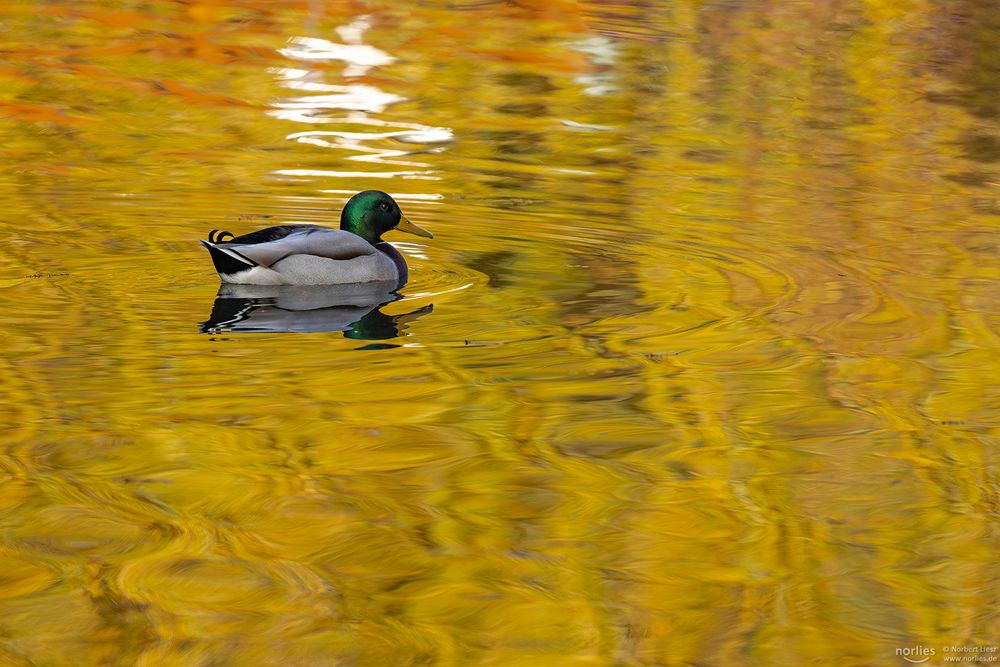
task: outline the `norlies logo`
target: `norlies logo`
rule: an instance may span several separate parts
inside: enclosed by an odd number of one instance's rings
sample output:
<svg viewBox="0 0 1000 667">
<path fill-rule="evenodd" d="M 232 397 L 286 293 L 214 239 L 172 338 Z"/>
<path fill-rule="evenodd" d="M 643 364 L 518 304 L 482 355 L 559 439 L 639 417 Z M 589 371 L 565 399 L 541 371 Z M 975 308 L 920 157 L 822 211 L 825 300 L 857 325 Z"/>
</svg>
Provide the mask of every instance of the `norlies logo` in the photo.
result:
<svg viewBox="0 0 1000 667">
<path fill-rule="evenodd" d="M 916 647 L 896 648 L 895 652 L 896 655 L 911 663 L 917 664 L 926 662 L 936 653 L 936 649 L 920 646 L 914 646 Z"/>
</svg>

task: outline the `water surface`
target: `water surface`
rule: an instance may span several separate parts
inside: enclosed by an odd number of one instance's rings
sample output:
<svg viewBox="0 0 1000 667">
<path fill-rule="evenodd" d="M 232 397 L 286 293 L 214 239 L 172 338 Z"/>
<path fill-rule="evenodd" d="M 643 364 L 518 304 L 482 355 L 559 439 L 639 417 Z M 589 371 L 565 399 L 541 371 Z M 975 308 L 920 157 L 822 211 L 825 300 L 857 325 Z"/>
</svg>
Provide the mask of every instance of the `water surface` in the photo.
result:
<svg viewBox="0 0 1000 667">
<path fill-rule="evenodd" d="M 6 665 L 630 665 L 897 665 L 899 647 L 1000 644 L 998 387 L 1000 327 L 1000 6 L 995 2 L 593 2 L 565 0 L 451 3 L 248 0 L 7 1 L 0 9 L 0 467 L 0 662 Z M 436 234 L 433 240 L 390 234 L 410 263 L 411 282 L 397 294 L 359 304 L 315 295 L 221 293 L 201 239 L 214 227 L 244 233 L 273 223 L 335 223 L 348 196 L 370 187 L 392 192 L 408 217 Z"/>
</svg>

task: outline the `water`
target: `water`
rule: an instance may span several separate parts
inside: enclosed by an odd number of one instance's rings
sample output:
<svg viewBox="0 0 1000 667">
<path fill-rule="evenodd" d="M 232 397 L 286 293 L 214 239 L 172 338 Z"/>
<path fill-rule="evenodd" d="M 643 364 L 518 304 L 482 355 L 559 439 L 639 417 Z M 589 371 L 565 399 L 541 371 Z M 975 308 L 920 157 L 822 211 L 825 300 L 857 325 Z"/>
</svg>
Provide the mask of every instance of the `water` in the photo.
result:
<svg viewBox="0 0 1000 667">
<path fill-rule="evenodd" d="M 1000 6 L 995 2 L 600 2 L 433 3 L 254 0 L 11 2 L 0 7 L 0 329 L 0 662 L 6 665 L 900 665 L 899 649 L 998 644 L 998 406 L 1000 151 Z M 289 221 L 335 224 L 346 197 L 368 187 L 389 191 L 434 240 L 390 234 L 410 263 L 411 283 L 383 303 L 323 302 L 323 295 L 222 293 L 200 239 L 215 227 L 239 233 Z"/>
</svg>

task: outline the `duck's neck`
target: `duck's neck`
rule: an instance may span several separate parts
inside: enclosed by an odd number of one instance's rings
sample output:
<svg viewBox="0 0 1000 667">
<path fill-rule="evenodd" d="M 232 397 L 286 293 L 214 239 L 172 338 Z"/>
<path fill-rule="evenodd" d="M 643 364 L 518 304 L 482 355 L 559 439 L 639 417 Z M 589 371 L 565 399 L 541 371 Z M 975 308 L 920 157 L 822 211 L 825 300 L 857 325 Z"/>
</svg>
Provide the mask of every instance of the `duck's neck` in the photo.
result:
<svg viewBox="0 0 1000 667">
<path fill-rule="evenodd" d="M 348 231 L 364 239 L 373 245 L 382 242 L 381 236 L 381 232 L 377 232 L 366 220 L 345 216 L 342 215 L 340 226 L 341 230 Z"/>
<path fill-rule="evenodd" d="M 408 268 L 404 258 L 400 252 L 393 247 L 390 243 L 383 241 L 378 241 L 374 244 L 374 247 L 389 257 L 395 263 L 399 276 L 399 281 L 397 289 L 407 282 L 408 278 Z"/>
</svg>

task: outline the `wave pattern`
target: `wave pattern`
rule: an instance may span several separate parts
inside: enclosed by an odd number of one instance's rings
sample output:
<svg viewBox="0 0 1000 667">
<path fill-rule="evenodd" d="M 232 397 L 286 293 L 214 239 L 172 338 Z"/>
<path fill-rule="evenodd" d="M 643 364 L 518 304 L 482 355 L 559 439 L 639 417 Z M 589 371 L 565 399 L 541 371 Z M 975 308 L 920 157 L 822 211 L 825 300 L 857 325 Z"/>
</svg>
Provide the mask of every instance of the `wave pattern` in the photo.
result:
<svg viewBox="0 0 1000 667">
<path fill-rule="evenodd" d="M 992 3 L 739 3 L 525 0 L 513 2 L 399 3 L 278 0 L 44 3 L 15 0 L 0 7 L 0 242 L 0 663 L 15 665 L 715 665 L 892 664 L 899 646 L 989 645 L 998 635 L 997 499 L 1000 319 L 997 261 L 997 21 Z M 434 240 L 391 237 L 410 262 L 412 282 L 377 305 L 306 300 L 300 293 L 251 295 L 267 326 L 198 328 L 226 297 L 195 240 L 214 227 L 240 233 L 279 222 L 336 223 L 343 200 L 368 187 L 389 191 Z"/>
</svg>

